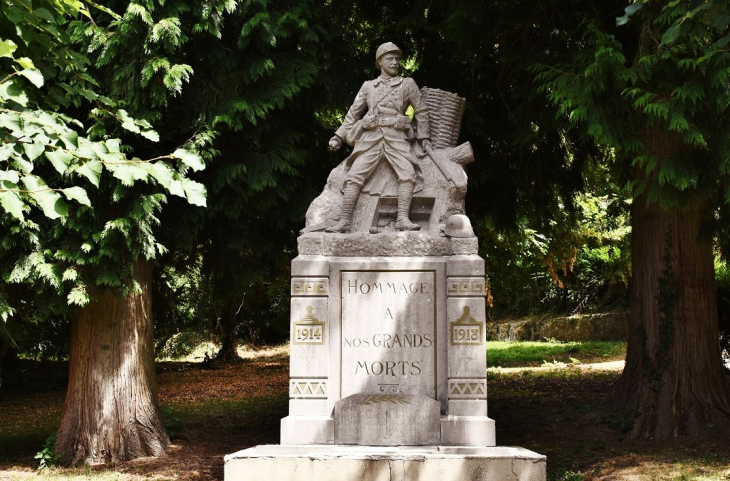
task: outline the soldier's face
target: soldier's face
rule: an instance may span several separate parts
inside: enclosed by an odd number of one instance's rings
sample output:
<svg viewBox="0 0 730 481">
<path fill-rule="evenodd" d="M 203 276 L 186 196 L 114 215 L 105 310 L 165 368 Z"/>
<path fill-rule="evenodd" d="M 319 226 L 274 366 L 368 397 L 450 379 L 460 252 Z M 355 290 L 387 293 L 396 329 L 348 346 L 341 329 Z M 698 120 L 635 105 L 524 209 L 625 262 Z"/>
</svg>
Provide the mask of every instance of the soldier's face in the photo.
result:
<svg viewBox="0 0 730 481">
<path fill-rule="evenodd" d="M 381 56 L 379 63 L 381 68 L 381 72 L 390 76 L 396 76 L 398 72 L 400 58 L 397 54 L 393 53 L 389 53 Z"/>
</svg>

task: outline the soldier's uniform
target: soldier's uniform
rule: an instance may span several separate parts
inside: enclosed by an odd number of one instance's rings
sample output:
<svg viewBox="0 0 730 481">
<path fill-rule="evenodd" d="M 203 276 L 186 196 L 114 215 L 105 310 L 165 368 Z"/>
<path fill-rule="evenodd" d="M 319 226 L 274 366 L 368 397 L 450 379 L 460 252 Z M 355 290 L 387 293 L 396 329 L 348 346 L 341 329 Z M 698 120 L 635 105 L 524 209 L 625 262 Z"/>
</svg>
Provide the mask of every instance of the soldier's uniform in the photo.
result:
<svg viewBox="0 0 730 481">
<path fill-rule="evenodd" d="M 389 41 L 378 48 L 376 54 L 376 66 L 381 69 L 381 76 L 374 80 L 365 82 L 361 88 L 342 125 L 336 132 L 334 148 L 339 148 L 342 139 L 355 148 L 348 159 L 349 171 L 342 190 L 344 195 L 339 222 L 324 229 L 328 232 L 348 232 L 351 228 L 351 220 L 358 196 L 363 186 L 378 166 L 381 160 L 386 160 L 395 172 L 399 183 L 398 192 L 396 230 L 419 230 L 420 226 L 409 221 L 409 210 L 416 183 L 416 170 L 417 160 L 411 152 L 411 144 L 417 140 L 428 140 L 430 135 L 428 113 L 419 89 L 412 79 L 393 76 L 397 71 L 393 64 L 381 68 L 380 59 L 387 54 L 396 54 L 398 59 L 402 56 L 401 50 Z M 405 114 L 409 105 L 413 107 L 417 126 L 416 130 Z"/>
<path fill-rule="evenodd" d="M 429 127 L 428 112 L 417 85 L 413 79 L 400 77 L 388 78 L 379 77 L 363 84 L 341 127 L 336 131 L 337 135 L 355 147 L 347 162 L 352 163 L 344 184 L 351 182 L 361 187 L 375 170 L 382 158 L 386 160 L 394 170 L 400 183 L 410 182 L 415 184 L 416 178 L 414 167 L 416 161 L 411 152 L 411 144 L 417 139 L 429 139 Z M 405 112 L 409 105 L 413 106 L 414 114 L 418 127 L 415 132 Z"/>
</svg>

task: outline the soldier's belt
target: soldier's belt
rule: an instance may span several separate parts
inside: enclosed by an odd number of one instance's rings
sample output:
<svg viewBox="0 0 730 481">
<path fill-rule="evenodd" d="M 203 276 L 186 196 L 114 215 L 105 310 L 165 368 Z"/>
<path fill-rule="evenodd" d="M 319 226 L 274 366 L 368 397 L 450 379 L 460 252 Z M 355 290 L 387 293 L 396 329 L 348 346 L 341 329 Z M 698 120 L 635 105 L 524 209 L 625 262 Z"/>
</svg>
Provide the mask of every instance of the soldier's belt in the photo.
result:
<svg viewBox="0 0 730 481">
<path fill-rule="evenodd" d="M 363 129 L 372 129 L 376 127 L 394 127 L 399 130 L 404 130 L 408 128 L 410 119 L 406 116 L 397 116 L 366 116 L 363 120 Z"/>
</svg>

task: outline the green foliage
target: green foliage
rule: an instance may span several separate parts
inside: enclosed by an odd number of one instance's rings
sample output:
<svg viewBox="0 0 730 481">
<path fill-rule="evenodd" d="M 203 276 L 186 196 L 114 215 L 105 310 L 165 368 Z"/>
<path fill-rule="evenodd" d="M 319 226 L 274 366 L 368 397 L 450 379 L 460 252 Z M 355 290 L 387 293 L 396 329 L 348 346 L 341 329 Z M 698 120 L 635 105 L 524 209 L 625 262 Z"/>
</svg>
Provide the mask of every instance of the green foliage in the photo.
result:
<svg viewBox="0 0 730 481">
<path fill-rule="evenodd" d="M 179 414 L 170 407 L 163 406 L 160 409 L 161 418 L 166 432 L 170 439 L 174 439 L 183 429 L 183 423 Z"/>
<path fill-rule="evenodd" d="M 3 6 L 4 21 L 18 28 L 20 46 L 12 39 L 0 39 L 0 53 L 8 59 L 0 70 L 0 125 L 2 129 L 2 161 L 4 165 L 0 189 L 0 205 L 21 223 L 32 205 L 39 207 L 48 218 L 67 217 L 69 210 L 66 200 L 91 207 L 86 190 L 78 185 L 66 188 L 52 186 L 67 181 L 80 183 L 83 178 L 98 187 L 103 170 L 107 170 L 124 185 L 131 186 L 137 181 L 149 182 L 154 180 L 169 189 L 170 168 L 164 164 L 163 159 L 181 159 L 184 164 L 199 170 L 203 167 L 197 154 L 180 149 L 169 155 L 145 161 L 136 158 L 129 161 L 120 150 L 120 140 L 93 141 L 80 135 L 76 129 L 82 126 L 80 121 L 53 111 L 70 105 L 62 94 L 87 98 L 94 104 L 93 110 L 96 116 L 108 116 L 118 120 L 122 128 L 156 141 L 159 137 L 147 121 L 132 118 L 112 100 L 95 92 L 97 84 L 86 72 L 86 60 L 68 49 L 69 37 L 59 28 L 63 21 L 63 15 L 75 12 L 71 4 L 60 3 L 65 9 L 53 15 L 50 10 L 41 7 L 32 12 L 24 12 L 25 4 L 7 0 Z M 30 57 L 40 48 L 50 48 L 58 57 L 36 59 L 39 69 Z M 193 194 L 188 196 L 194 204 L 205 205 L 203 186 L 189 189 Z M 54 169 L 44 172 L 46 179 L 33 173 L 34 168 L 45 162 L 50 162 Z M 51 83 L 44 88 L 44 75 L 40 69 L 46 71 Z M 53 68 L 63 70 L 63 77 L 53 76 Z M 35 30 L 23 31 L 33 25 Z"/>
<path fill-rule="evenodd" d="M 46 439 L 42 450 L 36 454 L 34 458 L 39 460 L 38 470 L 43 470 L 52 467 L 60 465 L 64 453 L 55 454 L 55 449 L 56 435 L 54 434 Z"/>
<path fill-rule="evenodd" d="M 723 361 L 726 371 L 730 371 L 730 267 L 727 262 L 718 255 L 716 255 L 715 262 L 715 275 L 717 288 L 718 310 L 718 316 L 720 331 L 720 349 L 723 357 Z"/>
<path fill-rule="evenodd" d="M 614 186 L 603 186 L 604 195 L 582 194 L 576 197 L 577 209 L 573 215 L 562 209 L 557 211 L 541 233 L 530 227 L 528 219 L 521 220 L 516 230 L 500 231 L 490 224 L 478 226 L 479 236 L 487 241 L 484 248 L 488 269 L 488 276 L 495 316 L 523 315 L 552 311 L 573 314 L 579 312 L 613 308 L 626 305 L 631 266 L 630 257 L 630 234 L 628 205 L 619 195 Z"/>
<path fill-rule="evenodd" d="M 580 472 L 567 471 L 563 473 L 563 474 L 556 478 L 559 481 L 583 481 L 584 477 L 583 476 Z"/>
<path fill-rule="evenodd" d="M 278 342 L 287 338 L 289 325 L 289 277 L 285 271 L 280 271 L 274 279 L 266 280 L 253 278 L 251 283 L 242 287 L 243 291 L 241 298 L 229 305 L 213 289 L 214 278 L 203 273 L 204 263 L 201 258 L 193 264 L 183 264 L 181 271 L 170 265 L 164 267 L 155 279 L 155 289 L 160 295 L 153 308 L 156 320 L 155 333 L 158 357 L 175 359 L 188 355 L 203 342 L 217 338 L 222 327 L 221 321 L 223 316 L 232 314 L 236 320 L 235 336 L 254 345 Z"/>
<path fill-rule="evenodd" d="M 0 224 L 2 228 L 0 236 L 0 310 L 4 319 L 21 308 L 24 317 L 37 316 L 64 319 L 69 313 L 57 304 L 84 305 L 89 301 L 90 291 L 97 286 L 115 288 L 121 293 L 136 289 L 133 265 L 138 256 L 151 259 L 167 250 L 156 240 L 157 216 L 170 194 L 182 197 L 193 205 L 205 206 L 205 186 L 187 177 L 189 170 L 198 171 L 204 166 L 196 152 L 197 138 L 171 153 L 162 152 L 145 160 L 127 156 L 130 148 L 119 139 L 106 134 L 106 125 L 117 125 L 117 130 L 155 142 L 160 138 L 147 120 L 133 117 L 115 100 L 99 93 L 103 89 L 88 70 L 89 60 L 72 49 L 65 29 L 72 14 L 91 18 L 91 13 L 80 1 L 26 1 L 4 0 L 0 3 L 0 165 Z M 12 299 L 4 293 L 19 282 L 34 285 L 36 291 L 45 296 Z M 84 116 L 92 121 L 84 132 Z M 104 15 L 112 15 L 108 9 L 99 7 Z"/>
<path fill-rule="evenodd" d="M 320 3 L 308 1 L 215 1 L 203 3 L 179 0 L 164 2 L 110 2 L 107 6 L 122 13 L 118 19 L 101 13 L 91 22 L 84 18 L 71 23 L 71 37 L 88 54 L 95 73 L 113 98 L 121 100 L 129 114 L 155 123 L 161 134 L 161 145 L 180 145 L 192 136 L 208 167 L 195 178 L 207 187 L 207 210 L 199 213 L 173 201 L 159 219 L 167 227 L 160 242 L 171 250 L 160 273 L 165 278 L 155 282 L 157 336 L 161 341 L 198 325 L 202 331 L 218 334 L 217 320 L 247 302 L 236 318 L 244 337 L 256 336 L 257 322 L 276 339 L 281 336 L 279 327 L 266 327 L 267 322 L 277 325 L 289 313 L 269 312 L 268 306 L 278 306 L 277 297 L 250 286 L 268 285 L 287 268 L 307 205 L 321 187 L 332 164 L 313 159 L 316 152 L 325 153 L 330 134 L 317 122 L 315 114 L 329 98 L 319 93 L 330 62 L 326 48 L 331 20 Z M 123 136 L 135 151 L 153 157 L 160 155 L 156 146 Z M 181 302 L 177 299 L 174 277 L 195 279 Z M 261 309 L 247 312 L 247 304 L 261 303 Z M 118 132 L 116 125 L 104 124 L 105 132 Z M 172 183 L 170 191 L 177 192 L 178 184 Z"/>
<path fill-rule="evenodd" d="M 540 89 L 558 107 L 558 115 L 567 118 L 570 125 L 599 145 L 613 150 L 620 161 L 630 163 L 638 172 L 634 186 L 635 195 L 644 194 L 650 202 L 659 202 L 668 209 L 693 199 L 712 197 L 720 180 L 726 200 L 730 194 L 727 176 L 730 159 L 730 145 L 725 134 L 730 123 L 726 89 L 730 59 L 724 48 L 730 39 L 725 23 L 727 4 L 725 0 L 703 2 L 673 2 L 666 4 L 640 1 L 626 7 L 625 15 L 618 20 L 618 27 L 610 28 L 605 19 L 595 14 L 585 16 L 581 25 L 584 32 L 583 47 L 566 57 L 566 62 L 543 63 L 534 68 Z"/>
</svg>

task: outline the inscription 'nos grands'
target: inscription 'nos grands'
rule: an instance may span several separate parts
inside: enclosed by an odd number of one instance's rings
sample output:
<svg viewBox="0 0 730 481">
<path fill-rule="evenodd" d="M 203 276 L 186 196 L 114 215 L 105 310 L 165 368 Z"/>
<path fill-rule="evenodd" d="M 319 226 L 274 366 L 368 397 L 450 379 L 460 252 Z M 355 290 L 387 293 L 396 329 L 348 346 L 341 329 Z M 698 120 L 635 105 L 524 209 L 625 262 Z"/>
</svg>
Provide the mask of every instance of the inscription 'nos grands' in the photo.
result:
<svg viewBox="0 0 730 481">
<path fill-rule="evenodd" d="M 405 348 L 416 348 L 420 347 L 429 348 L 434 344 L 430 334 L 403 334 L 399 335 L 381 334 L 376 334 L 369 338 L 364 338 L 344 339 L 344 347 L 352 347 L 356 348 L 363 347 L 373 347 L 392 348 L 396 347 Z"/>
<path fill-rule="evenodd" d="M 430 283 L 398 283 L 384 282 L 362 283 L 355 279 L 351 279 L 347 281 L 347 294 L 361 294 L 365 295 L 370 294 L 430 294 Z"/>
</svg>

